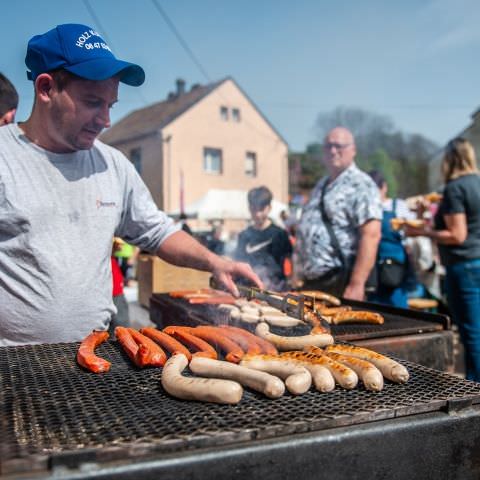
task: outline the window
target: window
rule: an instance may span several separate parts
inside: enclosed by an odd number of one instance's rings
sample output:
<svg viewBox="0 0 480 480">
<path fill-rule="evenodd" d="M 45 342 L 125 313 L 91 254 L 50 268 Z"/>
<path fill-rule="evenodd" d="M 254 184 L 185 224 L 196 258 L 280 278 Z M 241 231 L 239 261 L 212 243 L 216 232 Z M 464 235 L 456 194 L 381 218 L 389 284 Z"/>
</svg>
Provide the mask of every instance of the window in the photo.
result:
<svg viewBox="0 0 480 480">
<path fill-rule="evenodd" d="M 208 148 L 204 148 L 203 161 L 203 168 L 205 172 L 210 173 L 217 174 L 221 174 L 223 167 L 222 162 L 222 150 L 220 149 Z"/>
<path fill-rule="evenodd" d="M 232 117 L 235 122 L 240 122 L 241 118 L 240 111 L 238 108 L 233 108 L 232 111 Z"/>
<path fill-rule="evenodd" d="M 245 175 L 251 177 L 256 177 L 257 173 L 257 162 L 256 153 L 251 152 L 247 152 L 246 154 L 245 161 Z"/>
<path fill-rule="evenodd" d="M 223 121 L 228 121 L 228 108 L 224 106 L 221 106 L 220 109 L 220 116 Z"/>
<path fill-rule="evenodd" d="M 130 160 L 139 174 L 143 173 L 142 172 L 142 155 L 141 148 L 135 148 L 130 151 Z"/>
</svg>

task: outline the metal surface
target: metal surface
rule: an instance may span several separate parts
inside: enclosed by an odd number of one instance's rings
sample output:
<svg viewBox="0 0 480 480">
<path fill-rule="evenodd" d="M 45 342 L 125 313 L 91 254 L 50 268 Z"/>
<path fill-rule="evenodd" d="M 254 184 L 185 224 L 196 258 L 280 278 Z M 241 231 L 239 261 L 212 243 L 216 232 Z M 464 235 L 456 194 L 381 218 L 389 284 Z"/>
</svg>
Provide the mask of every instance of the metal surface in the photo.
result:
<svg viewBox="0 0 480 480">
<path fill-rule="evenodd" d="M 411 380 L 403 386 L 387 382 L 381 393 L 368 392 L 361 387 L 348 391 L 338 388 L 327 395 L 312 391 L 297 397 L 288 394 L 278 400 L 271 400 L 246 389 L 242 400 L 236 407 L 176 400 L 165 393 L 160 384 L 161 369 L 138 369 L 132 366 L 116 342 L 107 342 L 99 347 L 98 354 L 112 362 L 111 372 L 98 375 L 83 371 L 74 361 L 79 344 L 63 344 L 0 348 L 0 439 L 0 474 L 41 471 L 61 467 L 78 468 L 82 465 L 151 457 L 202 449 L 273 439 L 284 436 L 404 417 L 431 412 L 463 410 L 467 406 L 480 404 L 480 384 L 467 381 L 404 361 L 411 374 Z"/>
<path fill-rule="evenodd" d="M 366 324 L 353 324 L 331 325 L 331 332 L 337 339 L 345 341 L 363 340 L 369 338 L 377 338 L 440 331 L 450 328 L 450 321 L 448 317 L 441 315 L 383 306 L 378 304 L 364 302 L 344 301 L 343 303 L 359 310 L 369 310 L 381 313 L 386 321 L 382 325 Z M 150 307 L 151 317 L 154 322 L 160 325 L 167 325 L 181 322 L 186 324 L 195 325 L 199 323 L 213 323 L 226 322 L 254 331 L 255 325 L 229 320 L 229 313 L 220 309 L 215 305 L 194 305 L 183 299 L 177 298 L 172 298 L 167 294 L 154 294 L 151 299 Z M 307 325 L 287 329 L 277 329 L 273 326 L 272 331 L 283 335 L 301 335 L 306 334 L 310 331 L 311 327 Z"/>
</svg>

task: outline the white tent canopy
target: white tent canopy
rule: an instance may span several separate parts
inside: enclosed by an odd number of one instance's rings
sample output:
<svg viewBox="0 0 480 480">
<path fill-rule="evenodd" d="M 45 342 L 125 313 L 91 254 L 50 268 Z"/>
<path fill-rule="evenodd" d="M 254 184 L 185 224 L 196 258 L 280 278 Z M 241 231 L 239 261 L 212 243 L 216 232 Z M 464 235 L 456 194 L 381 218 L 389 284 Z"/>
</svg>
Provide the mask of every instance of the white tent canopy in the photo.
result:
<svg viewBox="0 0 480 480">
<path fill-rule="evenodd" d="M 249 208 L 248 210 L 247 192 L 242 190 L 232 190 L 210 189 L 203 197 L 185 207 L 185 213 L 189 216 L 194 216 L 199 219 L 204 220 L 229 219 L 237 219 L 242 220 L 250 218 Z M 275 220 L 279 219 L 281 210 L 289 210 L 287 205 L 274 199 L 272 202 L 272 211 L 270 216 Z M 178 210 L 171 215 L 179 215 Z"/>
</svg>

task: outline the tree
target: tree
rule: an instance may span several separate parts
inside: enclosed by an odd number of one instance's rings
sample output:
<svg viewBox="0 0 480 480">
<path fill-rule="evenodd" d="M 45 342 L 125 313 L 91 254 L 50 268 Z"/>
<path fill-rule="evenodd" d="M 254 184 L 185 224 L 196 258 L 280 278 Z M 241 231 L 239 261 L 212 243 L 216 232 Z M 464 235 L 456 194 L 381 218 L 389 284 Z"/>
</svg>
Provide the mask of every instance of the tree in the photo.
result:
<svg viewBox="0 0 480 480">
<path fill-rule="evenodd" d="M 428 190 L 428 162 L 439 148 L 436 144 L 419 134 L 406 134 L 396 129 L 391 119 L 387 116 L 381 115 L 358 108 L 338 107 L 329 112 L 323 112 L 318 115 L 315 125 L 318 139 L 321 143 L 329 130 L 340 125 L 349 129 L 354 134 L 357 151 L 357 162 L 363 169 L 368 170 L 375 165 L 380 169 L 387 179 L 392 194 L 396 194 L 403 197 L 423 193 Z M 318 144 L 313 144 L 318 149 Z"/>
</svg>

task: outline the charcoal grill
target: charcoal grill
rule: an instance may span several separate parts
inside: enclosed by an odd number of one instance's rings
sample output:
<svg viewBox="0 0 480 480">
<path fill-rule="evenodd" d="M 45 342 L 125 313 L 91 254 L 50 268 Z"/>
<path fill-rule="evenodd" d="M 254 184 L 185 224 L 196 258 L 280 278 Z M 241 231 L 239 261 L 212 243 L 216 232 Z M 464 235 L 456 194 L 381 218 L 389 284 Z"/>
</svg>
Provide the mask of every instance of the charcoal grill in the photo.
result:
<svg viewBox="0 0 480 480">
<path fill-rule="evenodd" d="M 351 342 L 357 345 L 373 349 L 384 354 L 391 355 L 443 371 L 453 372 L 454 366 L 453 343 L 453 334 L 449 317 L 445 315 L 398 308 L 374 303 L 349 300 L 342 300 L 342 304 L 349 305 L 358 310 L 368 310 L 380 313 L 385 317 L 385 323 L 381 325 L 355 324 L 331 325 L 332 333 L 338 340 Z M 249 324 L 230 320 L 227 312 L 220 309 L 216 305 L 198 304 L 191 304 L 185 299 L 171 297 L 167 294 L 154 294 L 150 301 L 150 316 L 153 322 L 160 326 L 183 324 L 187 325 L 231 323 L 253 331 L 256 326 Z M 282 335 L 303 335 L 310 331 L 309 327 L 301 326 L 288 329 L 271 328 L 272 332 Z"/>
<path fill-rule="evenodd" d="M 401 361 L 411 372 L 411 380 L 402 386 L 387 382 L 381 393 L 368 392 L 361 387 L 349 391 L 338 388 L 329 394 L 312 391 L 297 397 L 287 394 L 278 400 L 271 400 L 247 389 L 242 400 L 236 407 L 176 400 L 164 392 L 160 383 L 161 369 L 138 369 L 132 365 L 116 341 L 109 341 L 98 347 L 98 354 L 112 362 L 111 372 L 97 375 L 85 371 L 76 364 L 75 358 L 79 343 L 72 343 L 0 348 L 0 402 L 1 416 L 0 473 L 2 478 L 51 478 L 101 478 L 122 479 L 147 478 L 238 479 L 319 478 L 319 473 L 334 478 L 373 478 L 375 469 L 383 473 L 378 478 L 403 479 L 434 477 L 471 479 L 480 477 L 480 384 L 468 381 L 409 362 Z"/>
</svg>

